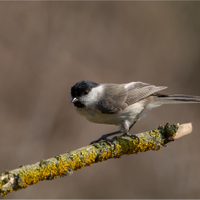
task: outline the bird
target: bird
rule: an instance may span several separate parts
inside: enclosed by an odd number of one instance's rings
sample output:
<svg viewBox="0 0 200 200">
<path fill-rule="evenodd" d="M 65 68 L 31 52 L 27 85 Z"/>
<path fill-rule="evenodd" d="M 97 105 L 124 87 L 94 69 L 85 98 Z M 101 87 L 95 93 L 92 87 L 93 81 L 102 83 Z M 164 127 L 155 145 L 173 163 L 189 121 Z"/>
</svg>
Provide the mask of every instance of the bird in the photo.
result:
<svg viewBox="0 0 200 200">
<path fill-rule="evenodd" d="M 181 94 L 166 95 L 159 92 L 167 88 L 166 86 L 157 86 L 145 83 L 139 81 L 122 84 L 110 83 L 105 83 L 99 84 L 95 82 L 87 80 L 83 80 L 78 82 L 71 87 L 71 92 L 70 99 L 73 104 L 75 109 L 79 114 L 84 116 L 88 120 L 94 123 L 115 125 L 119 127 L 119 130 L 114 132 L 102 135 L 99 139 L 92 141 L 90 144 L 96 143 L 103 140 L 113 142 L 113 140 L 108 138 L 110 136 L 121 133 L 123 137 L 124 136 L 128 136 L 139 139 L 136 135 L 128 133 L 136 122 L 146 116 L 147 111 L 160 106 L 164 104 L 171 104 L 194 103 L 200 103 L 200 96 L 196 96 Z"/>
</svg>

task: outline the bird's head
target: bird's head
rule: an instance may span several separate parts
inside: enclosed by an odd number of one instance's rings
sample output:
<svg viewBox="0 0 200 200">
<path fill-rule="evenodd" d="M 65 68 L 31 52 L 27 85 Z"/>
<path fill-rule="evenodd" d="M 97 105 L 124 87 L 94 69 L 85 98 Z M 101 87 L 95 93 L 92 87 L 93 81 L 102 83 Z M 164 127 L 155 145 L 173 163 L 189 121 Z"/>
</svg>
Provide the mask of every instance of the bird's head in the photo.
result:
<svg viewBox="0 0 200 200">
<path fill-rule="evenodd" d="M 73 86 L 71 88 L 71 101 L 75 106 L 79 108 L 83 108 L 85 105 L 85 103 L 88 99 L 89 101 L 89 94 L 93 88 L 97 87 L 98 86 L 100 85 L 96 83 L 91 81 L 85 80 L 83 80 L 78 82 Z"/>
</svg>

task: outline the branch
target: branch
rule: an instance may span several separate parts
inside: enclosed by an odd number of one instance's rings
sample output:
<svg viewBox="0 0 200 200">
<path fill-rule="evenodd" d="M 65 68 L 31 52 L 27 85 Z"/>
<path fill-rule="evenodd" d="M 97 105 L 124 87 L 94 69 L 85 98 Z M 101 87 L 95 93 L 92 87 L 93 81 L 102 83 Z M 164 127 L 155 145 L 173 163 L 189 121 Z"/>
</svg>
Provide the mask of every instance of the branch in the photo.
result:
<svg viewBox="0 0 200 200">
<path fill-rule="evenodd" d="M 104 161 L 111 158 L 119 158 L 123 155 L 128 154 L 136 154 L 140 152 L 144 152 L 150 150 L 159 150 L 168 143 L 186 135 L 192 132 L 192 127 L 191 123 L 186 124 L 178 125 L 172 125 L 166 124 L 164 127 L 159 125 L 158 129 L 153 130 L 146 132 L 138 134 L 139 139 L 133 139 L 127 136 L 123 137 L 115 137 L 113 138 L 116 144 L 115 146 L 103 141 L 98 143 L 81 148 L 77 150 L 71 151 L 65 153 L 46 160 L 41 160 L 41 161 L 31 165 L 21 166 L 20 168 L 10 171 L 6 171 L 0 175 L 0 192 L 1 196 L 5 197 L 8 193 L 14 190 L 18 190 L 29 186 L 43 180 L 51 180 L 61 176 L 61 177 L 72 174 L 73 170 L 81 169 L 86 166 L 89 166 L 93 163 Z"/>
</svg>

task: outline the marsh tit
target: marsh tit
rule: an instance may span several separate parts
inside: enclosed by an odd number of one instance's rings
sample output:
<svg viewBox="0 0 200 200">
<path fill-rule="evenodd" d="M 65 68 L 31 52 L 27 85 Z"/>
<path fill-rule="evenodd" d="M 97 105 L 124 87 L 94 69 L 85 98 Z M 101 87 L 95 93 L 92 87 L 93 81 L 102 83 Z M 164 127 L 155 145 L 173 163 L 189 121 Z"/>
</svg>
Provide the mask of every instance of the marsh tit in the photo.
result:
<svg viewBox="0 0 200 200">
<path fill-rule="evenodd" d="M 114 132 L 103 135 L 99 139 L 90 143 L 98 142 L 102 140 L 112 141 L 106 137 L 119 133 L 123 133 L 123 135 L 138 137 L 128 133 L 134 124 L 145 116 L 147 111 L 164 104 L 196 103 L 200 103 L 200 96 L 194 96 L 178 94 L 170 95 L 166 95 L 158 93 L 158 92 L 167 88 L 168 87 L 162 86 L 156 86 L 141 82 L 132 82 L 125 84 L 99 84 L 88 80 L 84 80 L 76 83 L 71 89 L 71 101 L 78 113 L 86 117 L 90 121 L 95 123 L 106 124 L 111 124 L 119 126 L 119 131 Z"/>
</svg>

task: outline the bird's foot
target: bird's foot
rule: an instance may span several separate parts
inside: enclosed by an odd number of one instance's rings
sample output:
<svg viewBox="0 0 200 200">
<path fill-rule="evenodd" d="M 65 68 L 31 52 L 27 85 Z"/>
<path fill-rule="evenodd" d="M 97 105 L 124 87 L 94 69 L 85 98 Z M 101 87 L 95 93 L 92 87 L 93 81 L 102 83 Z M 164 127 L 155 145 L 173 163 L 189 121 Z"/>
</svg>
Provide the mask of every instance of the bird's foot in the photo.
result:
<svg viewBox="0 0 200 200">
<path fill-rule="evenodd" d="M 107 141 L 113 144 L 114 142 L 114 140 L 112 139 L 108 139 L 107 137 L 115 135 L 121 133 L 121 131 L 118 131 L 114 132 L 102 135 L 99 139 L 93 141 L 89 144 L 97 143 L 103 140 Z"/>
<path fill-rule="evenodd" d="M 120 136 L 128 136 L 132 138 L 133 139 L 138 139 L 138 145 L 140 142 L 140 140 L 138 136 L 133 134 L 131 134 L 127 132 L 128 133 L 124 133 L 124 134 Z"/>
<path fill-rule="evenodd" d="M 111 143 L 113 146 L 114 144 L 114 148 L 116 146 L 115 141 L 112 139 L 108 139 L 107 137 L 111 136 L 108 134 L 104 134 L 106 135 L 103 135 L 98 139 L 91 142 L 90 145 L 96 143 L 100 142 L 101 141 L 105 141 Z"/>
</svg>

